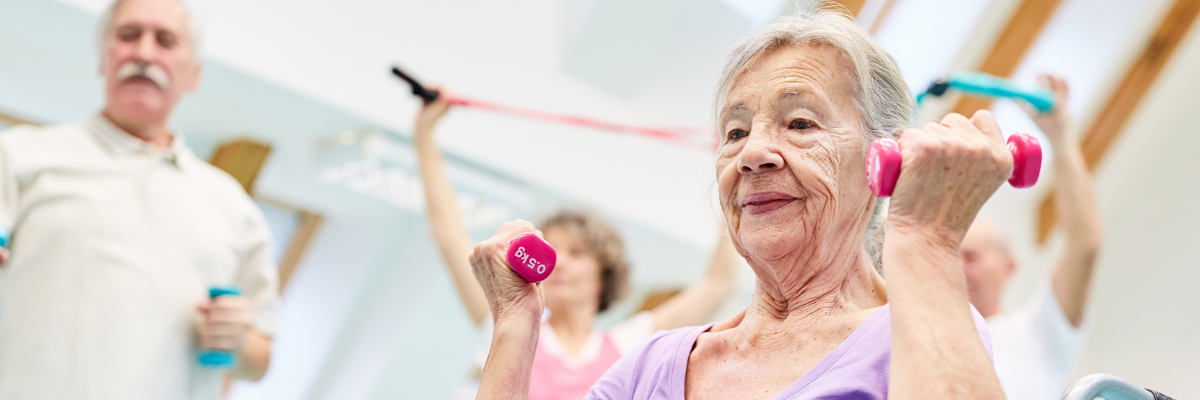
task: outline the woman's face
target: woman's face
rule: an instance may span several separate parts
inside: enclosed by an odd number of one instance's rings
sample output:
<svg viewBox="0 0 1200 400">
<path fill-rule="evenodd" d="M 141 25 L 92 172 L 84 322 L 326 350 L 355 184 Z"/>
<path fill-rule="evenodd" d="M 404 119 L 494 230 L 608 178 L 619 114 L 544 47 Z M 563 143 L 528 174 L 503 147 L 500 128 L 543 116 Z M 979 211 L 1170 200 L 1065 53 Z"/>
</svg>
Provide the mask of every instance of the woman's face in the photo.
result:
<svg viewBox="0 0 1200 400">
<path fill-rule="evenodd" d="M 547 306 L 553 314 L 556 308 L 582 304 L 591 307 L 598 307 L 601 287 L 600 265 L 597 259 L 590 253 L 585 245 L 571 230 L 564 227 L 552 227 L 544 231 L 544 239 L 556 249 L 557 257 L 554 271 L 543 283 Z"/>
<path fill-rule="evenodd" d="M 828 46 L 788 46 L 763 54 L 734 81 L 719 115 L 721 142 L 716 166 L 721 203 L 737 247 L 750 261 L 779 260 L 791 257 L 831 256 L 830 252 L 859 250 L 873 200 L 866 183 L 862 119 L 853 102 L 853 85 L 847 59 L 838 51 Z"/>
</svg>

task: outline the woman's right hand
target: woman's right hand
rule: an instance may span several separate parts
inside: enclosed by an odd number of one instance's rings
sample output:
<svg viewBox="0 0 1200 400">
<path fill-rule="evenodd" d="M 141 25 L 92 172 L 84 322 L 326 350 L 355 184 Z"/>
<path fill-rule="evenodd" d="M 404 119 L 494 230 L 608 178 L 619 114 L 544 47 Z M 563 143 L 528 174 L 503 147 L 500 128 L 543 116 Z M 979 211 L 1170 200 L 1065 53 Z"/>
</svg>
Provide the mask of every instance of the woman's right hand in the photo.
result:
<svg viewBox="0 0 1200 400">
<path fill-rule="evenodd" d="M 1013 171 L 1013 157 L 1005 145 L 999 128 L 989 111 L 980 110 L 970 119 L 958 114 L 949 114 L 939 122 L 904 131 L 899 141 L 903 161 L 895 192 L 891 197 L 883 253 L 883 263 L 887 279 L 887 297 L 891 312 L 892 340 L 888 396 L 895 399 L 954 398 L 1003 399 L 1004 395 L 970 310 L 968 287 L 958 254 L 961 240 L 981 207 Z"/>
<path fill-rule="evenodd" d="M 891 197 L 887 231 L 903 230 L 908 231 L 915 229 L 925 234 L 931 234 L 938 244 L 944 245 L 956 255 L 959 243 L 982 206 L 1011 174 L 1013 169 L 1013 157 L 1005 143 L 1000 129 L 990 112 L 981 109 L 969 119 L 959 114 L 949 114 L 938 123 L 928 123 L 920 129 L 907 129 L 899 139 L 903 162 L 895 193 Z"/>
<path fill-rule="evenodd" d="M 414 134 L 423 138 L 428 138 L 432 136 L 434 127 L 437 123 L 448 110 L 451 105 L 452 94 L 449 90 L 431 86 L 428 90 L 438 93 L 437 99 L 432 102 L 423 105 L 416 118 L 414 125 Z"/>
<path fill-rule="evenodd" d="M 510 269 L 507 263 L 507 253 L 510 241 L 524 233 L 533 232 L 541 237 L 542 233 L 534 228 L 532 223 L 521 220 L 503 223 L 492 237 L 476 245 L 471 256 L 471 266 L 476 277 L 487 298 L 493 319 L 498 327 L 502 321 L 514 320 L 540 321 L 545 303 L 541 285 L 527 282 Z"/>
</svg>

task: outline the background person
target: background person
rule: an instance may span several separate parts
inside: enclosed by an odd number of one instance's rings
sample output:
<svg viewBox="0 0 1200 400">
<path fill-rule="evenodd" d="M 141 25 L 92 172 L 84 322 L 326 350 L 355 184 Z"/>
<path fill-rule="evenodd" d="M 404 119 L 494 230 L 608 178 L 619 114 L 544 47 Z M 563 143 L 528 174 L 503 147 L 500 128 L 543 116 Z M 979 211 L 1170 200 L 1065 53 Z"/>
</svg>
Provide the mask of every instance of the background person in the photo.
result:
<svg viewBox="0 0 1200 400">
<path fill-rule="evenodd" d="M 723 235 L 714 251 L 706 277 L 650 311 L 639 313 L 603 332 L 593 326 L 596 316 L 607 310 L 625 291 L 629 269 L 620 235 L 612 226 L 593 214 L 561 210 L 542 223 L 546 240 L 558 251 L 555 271 L 544 281 L 546 320 L 540 323 L 541 339 L 536 347 L 529 399 L 580 399 L 604 372 L 624 354 L 659 330 L 671 329 L 705 322 L 732 293 L 736 285 L 736 259 L 729 239 Z M 452 186 L 445 174 L 442 156 L 433 139 L 435 125 L 448 109 L 451 95 L 443 91 L 439 99 L 425 106 L 417 116 L 414 139 L 425 189 L 427 210 L 431 231 L 463 302 L 474 323 L 482 326 L 484 339 L 475 364 L 481 370 L 487 358 L 492 328 L 486 296 L 472 274 L 469 258 L 472 242 L 465 229 Z M 477 381 L 460 392 L 459 397 L 474 399 Z"/>
<path fill-rule="evenodd" d="M 218 399 L 222 372 L 197 365 L 198 347 L 235 351 L 238 361 L 233 377 L 256 380 L 266 372 L 270 357 L 270 341 L 277 300 L 277 272 L 271 261 L 271 237 L 263 215 L 235 179 L 197 158 L 167 126 L 172 110 L 182 95 L 197 89 L 202 65 L 196 53 L 198 36 L 185 4 L 177 0 L 117 0 L 101 19 L 100 73 L 106 81 L 104 110 L 79 124 L 14 128 L 0 135 L 0 224 L 12 231 L 11 256 L 0 275 L 0 400 L 151 399 Z M 217 285 L 238 284 L 245 296 L 223 296 L 209 302 L 206 289 Z"/>
<path fill-rule="evenodd" d="M 1037 286 L 1032 296 L 1018 308 L 1002 313 L 1001 303 L 1004 290 L 1016 270 L 1016 262 L 1009 249 L 1008 237 L 1002 228 L 993 221 L 981 220 L 974 224 L 962 242 L 960 254 L 970 289 L 971 301 L 987 320 L 994 347 L 996 371 L 1007 395 L 1015 399 L 1060 399 L 1068 384 L 1067 377 L 1086 336 L 1082 325 L 1093 271 L 1103 235 L 1089 176 L 1078 139 L 1071 128 L 1067 110 L 1068 85 L 1060 76 L 1041 76 L 1042 84 L 1055 92 L 1058 106 L 1050 112 L 1039 114 L 1030 110 L 1030 115 L 1049 140 L 1053 150 L 1054 200 L 1058 218 L 1065 230 L 1066 247 L 1048 282 L 1044 279 Z"/>
<path fill-rule="evenodd" d="M 957 248 L 980 207 L 1012 172 L 1012 157 L 990 112 L 980 111 L 970 119 L 954 113 L 918 129 L 907 129 L 914 103 L 893 59 L 846 15 L 826 9 L 804 17 L 780 19 L 741 41 L 726 59 L 716 101 L 721 139 L 716 166 L 719 197 L 731 238 L 758 278 L 750 306 L 734 317 L 716 324 L 665 331 L 621 359 L 591 390 L 588 399 L 730 399 L 737 398 L 840 399 L 998 399 L 1004 396 L 987 354 L 988 338 L 982 317 L 971 308 Z M 504 263 L 508 240 L 534 228 L 524 221 L 502 225 L 494 237 L 475 246 L 471 266 L 486 291 L 496 329 L 479 394 L 481 399 L 523 399 L 539 338 L 538 323 L 546 290 L 517 278 Z M 899 138 L 904 165 L 890 203 L 886 228 L 879 222 L 884 211 L 864 180 L 867 142 L 900 133 Z M 887 229 L 881 259 L 889 280 L 885 283 L 873 265 L 879 229 Z"/>
</svg>

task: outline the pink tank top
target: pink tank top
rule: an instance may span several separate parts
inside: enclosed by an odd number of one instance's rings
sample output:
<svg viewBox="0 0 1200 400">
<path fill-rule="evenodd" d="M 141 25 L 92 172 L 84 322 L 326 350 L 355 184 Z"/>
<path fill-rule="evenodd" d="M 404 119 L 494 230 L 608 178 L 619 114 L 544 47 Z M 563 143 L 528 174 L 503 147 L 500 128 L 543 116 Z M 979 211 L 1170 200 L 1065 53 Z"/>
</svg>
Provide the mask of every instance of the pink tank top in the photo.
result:
<svg viewBox="0 0 1200 400">
<path fill-rule="evenodd" d="M 604 334 L 598 356 L 592 361 L 572 367 L 559 357 L 546 350 L 543 340 L 539 341 L 533 361 L 529 394 L 529 400 L 579 400 L 584 398 L 592 387 L 622 355 L 609 335 Z"/>
</svg>

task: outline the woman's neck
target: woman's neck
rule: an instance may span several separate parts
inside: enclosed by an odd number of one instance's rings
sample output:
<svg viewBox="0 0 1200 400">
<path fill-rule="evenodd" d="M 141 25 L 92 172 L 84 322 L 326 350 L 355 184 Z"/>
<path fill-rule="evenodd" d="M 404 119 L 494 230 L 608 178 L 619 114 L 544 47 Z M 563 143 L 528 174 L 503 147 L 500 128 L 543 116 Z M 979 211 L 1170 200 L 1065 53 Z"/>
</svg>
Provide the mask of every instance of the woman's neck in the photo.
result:
<svg viewBox="0 0 1200 400">
<path fill-rule="evenodd" d="M 882 278 L 874 269 L 865 250 L 859 247 L 853 249 L 815 254 L 772 262 L 756 262 L 767 274 L 759 273 L 759 281 L 741 326 L 748 327 L 750 332 L 766 333 L 775 332 L 805 332 L 804 326 L 820 326 L 811 322 L 816 319 L 841 316 L 882 306 L 887 302 L 886 290 Z"/>
<path fill-rule="evenodd" d="M 595 304 L 554 308 L 550 309 L 550 317 L 548 322 L 555 335 L 566 351 L 570 354 L 578 354 L 582 349 L 593 329 L 593 321 L 597 314 Z"/>
</svg>

